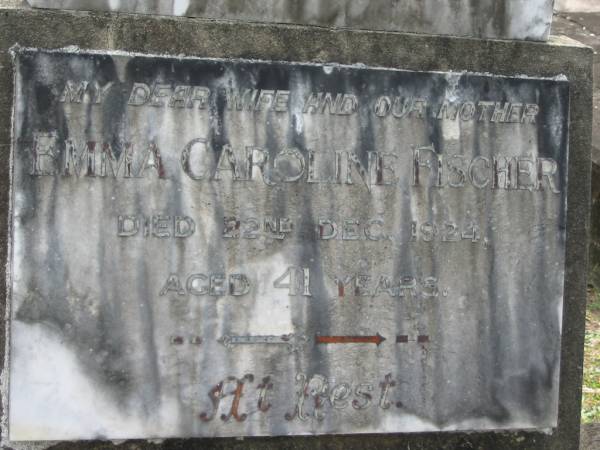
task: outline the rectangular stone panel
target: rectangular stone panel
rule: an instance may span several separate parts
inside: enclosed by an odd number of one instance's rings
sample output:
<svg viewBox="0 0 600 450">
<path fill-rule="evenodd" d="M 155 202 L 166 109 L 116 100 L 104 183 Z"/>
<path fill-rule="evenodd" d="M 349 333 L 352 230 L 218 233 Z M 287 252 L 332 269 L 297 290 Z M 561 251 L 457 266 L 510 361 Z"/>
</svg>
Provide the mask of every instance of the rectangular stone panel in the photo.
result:
<svg viewBox="0 0 600 450">
<path fill-rule="evenodd" d="M 552 20 L 552 0 L 455 0 L 451 1 L 429 0 L 326 0 L 247 0 L 241 1 L 219 0 L 137 0 L 27 0 L 32 7 L 84 10 L 96 10 L 209 18 L 216 19 L 279 23 L 303 24 L 364 29 L 408 32 L 485 38 L 547 40 Z"/>
<path fill-rule="evenodd" d="M 8 424 L 10 440 L 51 440 L 373 433 L 554 428 L 557 421 L 565 246 L 569 90 L 566 79 L 512 78 L 487 74 L 423 72 L 349 66 L 18 49 L 14 52 L 15 82 L 11 210 Z"/>
</svg>

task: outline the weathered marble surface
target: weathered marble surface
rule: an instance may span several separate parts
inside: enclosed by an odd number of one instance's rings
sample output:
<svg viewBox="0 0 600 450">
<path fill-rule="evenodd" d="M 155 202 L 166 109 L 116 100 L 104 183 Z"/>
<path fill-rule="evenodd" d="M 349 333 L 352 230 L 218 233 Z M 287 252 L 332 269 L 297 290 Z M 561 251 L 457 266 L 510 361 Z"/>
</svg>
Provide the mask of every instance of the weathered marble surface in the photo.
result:
<svg viewBox="0 0 600 450">
<path fill-rule="evenodd" d="M 552 18 L 552 0 L 443 0 L 326 0 L 151 0 L 27 0 L 33 7 L 86 10 L 99 10 L 168 15 L 200 17 L 217 19 L 304 24 L 365 29 L 490 38 L 540 40 L 546 40 L 549 34 Z"/>
<path fill-rule="evenodd" d="M 556 426 L 565 250 L 568 89 L 567 81 L 450 73 L 429 73 L 352 67 L 33 51 L 17 51 L 12 225 L 9 423 L 10 440 L 356 433 L 550 428 Z M 254 108 L 238 110 L 226 94 L 261 89 Z M 320 92 L 340 101 L 331 106 L 306 107 Z M 211 393 L 224 393 L 214 419 Z M 250 336 L 254 344 L 229 342 L 232 336 Z M 286 268 L 297 267 L 290 288 Z M 180 237 L 173 237 L 175 216 L 178 220 Z"/>
</svg>

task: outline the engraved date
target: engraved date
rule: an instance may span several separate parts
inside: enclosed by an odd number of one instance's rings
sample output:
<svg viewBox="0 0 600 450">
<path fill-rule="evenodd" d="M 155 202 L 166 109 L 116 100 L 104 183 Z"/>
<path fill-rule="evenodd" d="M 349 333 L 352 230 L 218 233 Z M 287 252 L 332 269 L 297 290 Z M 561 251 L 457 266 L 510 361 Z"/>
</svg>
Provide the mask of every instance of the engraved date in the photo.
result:
<svg viewBox="0 0 600 450">
<path fill-rule="evenodd" d="M 441 241 L 442 242 L 452 242 L 469 241 L 475 243 L 481 241 L 481 236 L 480 227 L 473 223 L 460 224 L 451 221 L 447 221 L 437 224 L 433 222 L 425 222 L 421 223 L 414 221 L 411 224 L 411 241 L 416 242 L 420 241 L 425 242 Z"/>
</svg>

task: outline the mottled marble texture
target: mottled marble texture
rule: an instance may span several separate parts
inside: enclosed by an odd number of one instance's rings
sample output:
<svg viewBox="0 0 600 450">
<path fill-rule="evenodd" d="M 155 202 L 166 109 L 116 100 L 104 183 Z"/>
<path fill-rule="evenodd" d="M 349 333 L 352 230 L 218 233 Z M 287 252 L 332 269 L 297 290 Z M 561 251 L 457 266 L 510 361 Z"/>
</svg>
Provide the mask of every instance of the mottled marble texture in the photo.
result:
<svg viewBox="0 0 600 450">
<path fill-rule="evenodd" d="M 34 51 L 17 52 L 13 158 L 9 422 L 10 440 L 364 433 L 553 428 L 557 419 L 566 217 L 568 83 L 563 80 L 511 78 L 463 73 L 429 73 L 354 67 Z M 223 336 L 287 336 L 306 336 L 294 353 L 285 342 L 224 345 Z M 261 89 L 251 109 L 238 110 L 229 95 L 248 89 Z M 176 216 L 191 218 L 196 226 L 189 237 L 173 237 L 172 222 Z M 332 103 L 312 109 L 318 93 L 331 93 Z M 369 342 L 324 343 L 340 336 Z M 212 406 L 220 391 L 224 396 L 212 421 Z M 234 409 L 236 386 L 239 400 L 238 416 L 226 417 Z M 282 276 L 288 267 L 297 267 L 292 280 Z M 191 232 L 182 224 L 179 234 Z"/>
<path fill-rule="evenodd" d="M 76 0 L 27 0 L 34 7 L 86 10 L 100 10 L 168 15 L 202 17 L 216 19 L 305 24 L 366 29 L 488 38 L 546 40 L 549 34 L 552 18 L 552 0 L 443 0 L 402 0 L 243 0 Z"/>
</svg>

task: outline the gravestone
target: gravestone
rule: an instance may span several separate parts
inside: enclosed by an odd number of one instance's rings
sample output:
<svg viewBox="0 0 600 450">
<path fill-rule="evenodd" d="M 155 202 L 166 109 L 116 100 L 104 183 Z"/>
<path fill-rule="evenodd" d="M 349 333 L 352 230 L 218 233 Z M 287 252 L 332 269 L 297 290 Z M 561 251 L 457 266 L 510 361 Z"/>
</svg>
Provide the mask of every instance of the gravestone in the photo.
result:
<svg viewBox="0 0 600 450">
<path fill-rule="evenodd" d="M 11 205 L 4 218 L 9 226 L 7 351 L 4 372 L 4 446 L 26 446 L 27 442 L 182 438 L 176 445 L 263 448 L 328 446 L 334 448 L 573 448 L 577 446 L 589 175 L 591 60 L 589 49 L 558 38 L 542 44 L 209 21 L 91 13 L 12 11 L 0 16 L 2 52 L 0 147 L 5 153 L 11 180 L 2 200 Z M 244 444 L 212 437 L 258 437 Z M 293 436 L 266 440 L 259 436 Z"/>
<path fill-rule="evenodd" d="M 466 74 L 409 72 L 336 66 L 156 58 L 16 51 L 16 74 L 12 274 L 12 345 L 9 429 L 14 440 L 93 438 L 103 432 L 107 437 L 140 438 L 151 425 L 155 436 L 267 435 L 556 427 L 566 219 L 568 83 L 564 80 L 506 78 Z M 80 373 L 73 367 L 70 376 L 91 390 L 86 402 L 71 404 L 73 419 L 62 432 L 51 415 L 32 422 L 31 411 L 69 403 L 60 393 L 74 381 L 60 376 L 72 354 L 82 365 Z M 110 422 L 97 413 L 93 425 L 77 419 L 98 400 L 103 396 Z M 225 396 L 233 396 L 232 406 L 220 406 Z M 115 423 L 122 401 L 126 413 Z"/>
<path fill-rule="evenodd" d="M 552 0 L 479 0 L 475 2 L 468 0 L 441 1 L 435 0 L 405 0 L 401 1 L 387 0 L 331 0 L 327 1 L 309 0 L 248 0 L 242 1 L 220 0 L 164 0 L 158 1 L 100 0 L 27 0 L 32 7 L 84 10 L 94 10 L 197 17 L 214 19 L 301 24 L 434 34 L 496 38 L 547 40 L 552 20 Z"/>
</svg>

